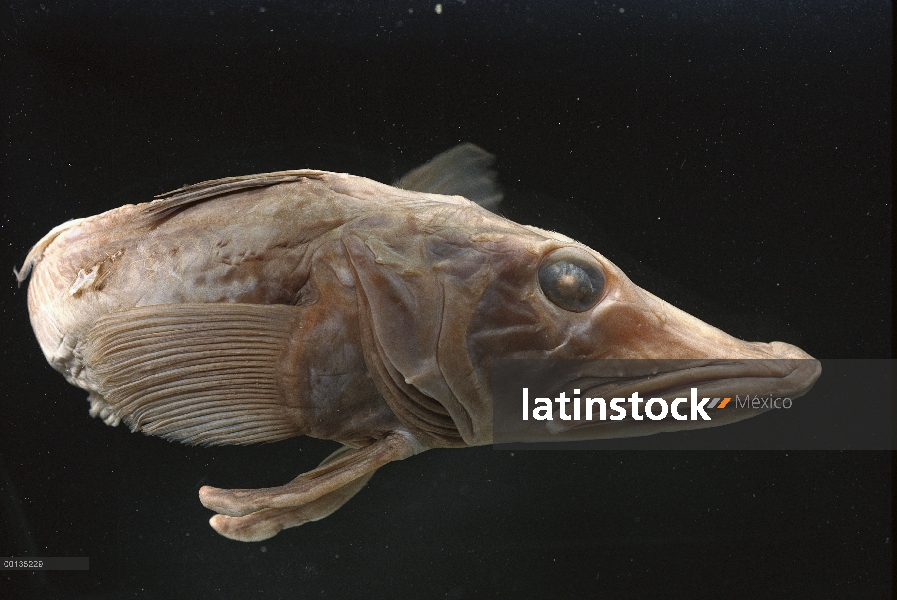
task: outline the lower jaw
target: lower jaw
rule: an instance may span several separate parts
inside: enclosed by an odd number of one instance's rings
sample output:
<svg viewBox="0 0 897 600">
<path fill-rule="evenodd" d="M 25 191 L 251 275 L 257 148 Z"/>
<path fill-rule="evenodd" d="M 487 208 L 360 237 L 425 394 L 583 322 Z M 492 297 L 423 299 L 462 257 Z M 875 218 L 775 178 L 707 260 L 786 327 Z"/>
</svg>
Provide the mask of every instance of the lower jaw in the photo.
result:
<svg viewBox="0 0 897 600">
<path fill-rule="evenodd" d="M 768 369 L 771 365 L 754 364 L 768 361 L 749 361 L 747 365 L 731 362 L 725 364 L 707 365 L 652 376 L 629 379 L 624 382 L 608 382 L 580 390 L 579 398 L 604 398 L 608 404 L 614 399 L 624 399 L 628 417 L 622 420 L 598 420 L 574 422 L 552 421 L 546 423 L 546 437 L 535 441 L 574 441 L 645 436 L 660 433 L 706 428 L 729 424 L 761 414 L 774 407 L 772 401 L 788 398 L 793 400 L 807 393 L 812 387 L 820 373 L 820 365 L 814 358 L 788 361 L 776 360 L 777 366 L 777 373 Z M 678 410 L 687 420 L 677 420 L 668 412 L 664 419 L 654 420 L 646 416 L 646 403 L 653 398 L 662 398 L 670 408 L 676 399 L 685 398 L 687 403 L 681 403 Z M 690 419 L 692 388 L 696 389 L 695 395 L 698 403 L 709 398 L 702 408 L 711 420 Z M 633 393 L 638 393 L 640 420 L 631 416 L 632 405 L 629 401 Z"/>
</svg>

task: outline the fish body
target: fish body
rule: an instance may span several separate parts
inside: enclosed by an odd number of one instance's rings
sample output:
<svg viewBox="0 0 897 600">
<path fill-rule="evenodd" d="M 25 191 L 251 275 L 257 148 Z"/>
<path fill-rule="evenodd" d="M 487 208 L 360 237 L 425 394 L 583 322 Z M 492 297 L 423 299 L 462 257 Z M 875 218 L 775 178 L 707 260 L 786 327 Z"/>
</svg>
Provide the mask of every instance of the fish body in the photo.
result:
<svg viewBox="0 0 897 600">
<path fill-rule="evenodd" d="M 219 513 L 210 522 L 222 535 L 241 540 L 264 540 L 282 529 L 327 516 L 357 492 L 378 467 L 431 448 L 483 445 L 493 442 L 491 371 L 494 359 L 688 359 L 708 378 L 707 359 L 727 359 L 733 365 L 714 379 L 757 383 L 797 397 L 819 377 L 818 363 L 793 345 L 742 342 L 668 304 L 637 286 L 603 255 L 561 234 L 518 224 L 484 208 L 500 199 L 486 152 L 464 144 L 403 178 L 396 187 L 345 174 L 302 170 L 216 180 L 183 188 L 145 204 L 129 205 L 56 227 L 30 251 L 19 278 L 31 275 L 28 298 L 31 322 L 46 359 L 72 383 L 88 391 L 92 413 L 112 425 L 124 420 L 132 429 L 190 443 L 241 444 L 307 435 L 341 442 L 344 446 L 315 469 L 284 486 L 259 490 L 200 489 L 201 502 Z M 680 425 L 630 422 L 611 428 L 552 429 L 559 439 L 636 435 L 684 428 Z M 677 386 L 690 380 L 673 373 Z M 730 422 L 748 415 L 731 411 Z M 757 359 L 771 362 L 757 370 Z M 461 191 L 479 202 L 454 194 Z"/>
<path fill-rule="evenodd" d="M 92 218 L 71 221 L 49 239 L 29 284 L 29 305 L 37 338 L 50 364 L 65 375 L 70 382 L 91 392 L 92 402 L 105 414 L 121 414 L 104 399 L 108 392 L 89 357 L 92 348 L 90 333 L 106 315 L 137 309 L 116 331 L 132 323 L 144 330 L 155 322 L 157 342 L 175 338 L 174 362 L 190 342 L 174 337 L 180 321 L 198 322 L 207 336 L 222 336 L 213 326 L 216 318 L 227 331 L 242 321 L 244 329 L 228 339 L 238 359 L 247 352 L 240 343 L 252 344 L 248 336 L 277 338 L 283 345 L 276 354 L 265 354 L 263 359 L 278 366 L 277 372 L 251 376 L 271 378 L 282 393 L 278 433 L 254 428 L 248 438 L 231 429 L 190 437 L 168 429 L 161 435 L 198 443 L 246 443 L 305 434 L 344 442 L 378 436 L 396 422 L 379 397 L 366 369 L 359 341 L 359 321 L 351 269 L 341 242 L 341 229 L 365 208 L 365 200 L 333 191 L 357 178 L 317 172 L 264 176 L 290 182 L 242 188 L 239 193 L 174 207 L 180 198 L 147 205 L 127 205 Z M 167 319 L 150 307 L 180 308 Z M 206 369 L 221 356 L 200 362 L 196 369 Z M 141 423 L 124 416 L 135 428 Z M 165 205 L 173 212 L 157 211 Z"/>
</svg>

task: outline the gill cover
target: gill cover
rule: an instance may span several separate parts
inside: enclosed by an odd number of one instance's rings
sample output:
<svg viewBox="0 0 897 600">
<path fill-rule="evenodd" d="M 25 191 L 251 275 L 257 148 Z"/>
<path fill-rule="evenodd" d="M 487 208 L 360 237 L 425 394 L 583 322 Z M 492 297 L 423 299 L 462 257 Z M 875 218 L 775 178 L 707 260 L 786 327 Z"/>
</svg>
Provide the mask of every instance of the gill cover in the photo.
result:
<svg viewBox="0 0 897 600">
<path fill-rule="evenodd" d="M 492 435 L 492 411 L 486 378 L 477 357 L 468 352 L 468 336 L 472 320 L 485 290 L 493 281 L 502 255 L 507 255 L 506 236 L 494 233 L 476 235 L 477 228 L 438 227 L 431 218 L 401 215 L 378 215 L 377 222 L 343 236 L 343 243 L 356 277 L 359 306 L 362 320 L 362 341 L 369 368 L 381 393 L 400 420 L 424 443 L 434 446 L 449 447 L 490 443 Z M 472 220 L 487 219 L 503 220 L 472 204 L 468 207 L 453 206 L 445 210 L 464 210 Z"/>
</svg>

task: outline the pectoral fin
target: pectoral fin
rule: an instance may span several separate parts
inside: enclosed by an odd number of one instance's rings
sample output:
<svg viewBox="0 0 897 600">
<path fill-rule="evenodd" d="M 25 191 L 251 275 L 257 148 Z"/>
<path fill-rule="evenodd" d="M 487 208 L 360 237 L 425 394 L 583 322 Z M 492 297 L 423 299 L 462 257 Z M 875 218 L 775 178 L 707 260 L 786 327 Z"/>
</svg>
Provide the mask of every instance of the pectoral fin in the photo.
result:
<svg viewBox="0 0 897 600">
<path fill-rule="evenodd" d="M 122 420 L 134 430 L 192 444 L 242 444 L 280 440 L 301 434 L 300 426 L 286 415 L 278 368 L 298 320 L 300 308 L 280 305 L 220 304 L 178 304 L 141 307 L 110 314 L 100 318 L 88 335 L 85 363 L 95 375 L 101 395 L 111 413 L 103 418 Z"/>
</svg>

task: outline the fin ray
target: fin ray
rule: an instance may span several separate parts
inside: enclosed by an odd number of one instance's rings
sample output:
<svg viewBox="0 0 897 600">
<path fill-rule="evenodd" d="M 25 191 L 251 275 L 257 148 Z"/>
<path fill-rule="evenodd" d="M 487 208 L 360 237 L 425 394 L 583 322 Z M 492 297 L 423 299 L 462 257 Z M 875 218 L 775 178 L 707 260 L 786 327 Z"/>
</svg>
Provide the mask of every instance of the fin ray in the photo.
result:
<svg viewBox="0 0 897 600">
<path fill-rule="evenodd" d="M 407 173 L 396 181 L 393 186 L 406 190 L 448 195 L 460 195 L 489 210 L 494 210 L 502 200 L 503 195 L 496 182 L 496 173 L 491 167 L 494 162 L 495 156 L 471 143 L 465 143 L 454 147 L 438 155 L 423 165 Z"/>
<path fill-rule="evenodd" d="M 321 179 L 328 173 L 315 170 L 290 170 L 252 175 L 223 178 L 185 186 L 178 189 L 156 196 L 154 200 L 142 207 L 142 214 L 146 217 L 153 219 L 162 219 L 187 206 L 215 198 L 223 195 L 254 188 L 267 187 L 283 183 L 295 182 L 303 178 Z"/>
<path fill-rule="evenodd" d="M 286 415 L 279 384 L 278 367 L 283 353 L 288 347 L 299 308 L 284 305 L 218 304 L 176 304 L 140 307 L 110 314 L 100 318 L 88 335 L 86 362 L 97 375 L 102 395 L 115 415 L 135 430 L 187 443 L 214 444 L 240 444 L 283 439 L 301 434 L 298 425 Z"/>
</svg>

